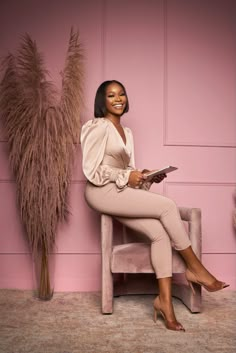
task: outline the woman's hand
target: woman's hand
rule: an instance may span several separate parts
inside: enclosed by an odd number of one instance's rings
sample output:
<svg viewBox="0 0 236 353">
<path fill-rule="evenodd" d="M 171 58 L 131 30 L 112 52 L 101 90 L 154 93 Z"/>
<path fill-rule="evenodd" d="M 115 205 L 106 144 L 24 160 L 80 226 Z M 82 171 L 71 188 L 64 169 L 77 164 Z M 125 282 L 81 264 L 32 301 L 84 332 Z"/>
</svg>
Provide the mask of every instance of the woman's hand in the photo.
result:
<svg viewBox="0 0 236 353">
<path fill-rule="evenodd" d="M 137 170 L 134 171 L 131 171 L 128 182 L 128 185 L 133 188 L 140 188 L 142 185 L 145 179 L 145 176 L 142 174 L 143 173 Z"/>
<path fill-rule="evenodd" d="M 159 174 L 161 175 L 157 175 L 152 178 L 151 181 L 152 182 L 156 183 L 160 183 L 163 179 L 167 177 L 166 174 Z"/>
<path fill-rule="evenodd" d="M 150 181 L 152 183 L 160 183 L 163 179 L 167 177 L 166 174 L 159 174 L 161 175 L 157 175 L 153 177 Z M 141 172 L 144 174 L 150 172 L 149 170 L 145 169 Z"/>
</svg>

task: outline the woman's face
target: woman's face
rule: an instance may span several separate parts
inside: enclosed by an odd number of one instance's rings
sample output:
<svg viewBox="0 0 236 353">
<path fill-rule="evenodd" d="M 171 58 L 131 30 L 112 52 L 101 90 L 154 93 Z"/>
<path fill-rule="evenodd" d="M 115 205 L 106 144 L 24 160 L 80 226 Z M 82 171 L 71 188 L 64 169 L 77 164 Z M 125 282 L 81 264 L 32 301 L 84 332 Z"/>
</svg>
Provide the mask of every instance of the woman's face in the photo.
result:
<svg viewBox="0 0 236 353">
<path fill-rule="evenodd" d="M 106 117 L 111 116 L 121 116 L 123 113 L 125 109 L 127 102 L 127 98 L 125 92 L 121 86 L 119 84 L 115 83 L 111 83 L 111 84 L 107 86 L 106 93 L 105 101 L 106 107 L 107 112 Z"/>
</svg>

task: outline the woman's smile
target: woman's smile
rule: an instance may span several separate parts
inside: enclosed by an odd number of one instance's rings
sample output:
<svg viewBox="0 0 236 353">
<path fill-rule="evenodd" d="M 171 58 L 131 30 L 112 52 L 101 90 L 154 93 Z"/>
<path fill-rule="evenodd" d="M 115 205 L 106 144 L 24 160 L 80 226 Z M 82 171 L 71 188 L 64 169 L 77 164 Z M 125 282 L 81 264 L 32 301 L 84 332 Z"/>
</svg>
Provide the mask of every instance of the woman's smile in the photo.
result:
<svg viewBox="0 0 236 353">
<path fill-rule="evenodd" d="M 116 109 L 123 109 L 123 104 L 121 103 L 116 103 L 118 104 L 113 104 L 113 107 Z"/>
</svg>

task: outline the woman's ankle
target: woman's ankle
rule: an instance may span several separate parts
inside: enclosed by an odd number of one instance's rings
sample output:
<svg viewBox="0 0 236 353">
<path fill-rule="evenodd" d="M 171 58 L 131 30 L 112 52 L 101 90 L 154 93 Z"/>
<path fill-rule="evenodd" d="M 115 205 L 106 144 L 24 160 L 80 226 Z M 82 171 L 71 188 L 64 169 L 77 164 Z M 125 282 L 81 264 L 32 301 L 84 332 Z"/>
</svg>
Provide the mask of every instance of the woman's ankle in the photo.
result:
<svg viewBox="0 0 236 353">
<path fill-rule="evenodd" d="M 199 281 L 211 283 L 217 280 L 216 279 L 205 267 L 200 268 L 202 267 L 197 267 L 188 267 L 188 270 L 194 274 Z"/>
<path fill-rule="evenodd" d="M 172 304 L 172 296 L 165 293 L 160 293 L 159 296 L 160 302 L 167 304 Z"/>
</svg>

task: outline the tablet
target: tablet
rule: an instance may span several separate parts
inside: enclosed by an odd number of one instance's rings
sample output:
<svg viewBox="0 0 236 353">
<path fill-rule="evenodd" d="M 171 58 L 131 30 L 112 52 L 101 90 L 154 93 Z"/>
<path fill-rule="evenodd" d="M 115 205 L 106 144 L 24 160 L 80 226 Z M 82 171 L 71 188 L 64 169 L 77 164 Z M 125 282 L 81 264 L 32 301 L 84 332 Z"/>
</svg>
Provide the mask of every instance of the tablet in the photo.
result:
<svg viewBox="0 0 236 353">
<path fill-rule="evenodd" d="M 153 178 L 154 176 L 162 174 L 166 174 L 178 169 L 177 167 L 172 166 L 168 166 L 166 167 L 158 170 L 154 170 L 144 174 L 145 175 L 148 177 L 144 180 L 149 180 Z"/>
</svg>

